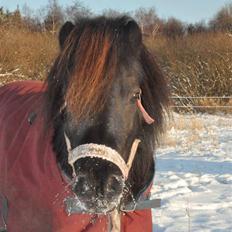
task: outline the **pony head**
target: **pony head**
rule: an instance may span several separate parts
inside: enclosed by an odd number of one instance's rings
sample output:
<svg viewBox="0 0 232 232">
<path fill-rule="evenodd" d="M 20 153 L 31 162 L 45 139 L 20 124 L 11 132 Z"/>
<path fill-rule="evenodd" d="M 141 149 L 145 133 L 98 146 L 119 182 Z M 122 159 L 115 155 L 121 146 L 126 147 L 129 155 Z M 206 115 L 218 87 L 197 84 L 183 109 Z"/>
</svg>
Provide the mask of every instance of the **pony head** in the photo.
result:
<svg viewBox="0 0 232 232">
<path fill-rule="evenodd" d="M 113 18 L 104 17 L 80 19 L 75 25 L 70 22 L 65 23 L 61 29 L 59 35 L 60 51 L 51 69 L 47 79 L 46 109 L 48 122 L 54 130 L 53 143 L 54 150 L 57 156 L 57 160 L 64 173 L 73 181 L 72 188 L 78 199 L 82 204 L 84 209 L 90 212 L 97 213 L 106 212 L 132 201 L 136 201 L 150 184 L 154 175 L 154 151 L 159 135 L 162 131 L 164 118 L 163 114 L 168 102 L 168 94 L 166 82 L 155 60 L 143 44 L 141 31 L 137 23 L 127 16 Z M 132 147 L 135 140 L 141 140 L 136 147 L 136 152 L 126 175 L 124 175 L 119 163 L 126 164 L 130 158 Z M 151 123 L 154 117 L 155 122 Z"/>
</svg>

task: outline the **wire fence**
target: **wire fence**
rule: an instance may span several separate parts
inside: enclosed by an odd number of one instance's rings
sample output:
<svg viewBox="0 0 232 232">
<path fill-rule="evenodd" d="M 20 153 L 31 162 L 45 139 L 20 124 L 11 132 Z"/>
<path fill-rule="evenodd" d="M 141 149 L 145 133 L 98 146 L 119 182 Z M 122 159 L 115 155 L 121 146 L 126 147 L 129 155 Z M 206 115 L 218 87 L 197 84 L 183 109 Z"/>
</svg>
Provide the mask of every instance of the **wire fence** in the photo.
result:
<svg viewBox="0 0 232 232">
<path fill-rule="evenodd" d="M 172 102 L 179 100 L 179 103 L 176 105 L 173 105 L 170 107 L 175 108 L 188 108 L 190 109 L 199 108 L 197 109 L 206 108 L 210 109 L 215 108 L 228 109 L 232 109 L 232 104 L 230 105 L 194 105 L 192 101 L 192 100 L 197 99 L 197 100 L 202 99 L 214 99 L 218 100 L 223 99 L 228 100 L 232 99 L 232 96 L 172 96 L 171 99 L 175 100 Z M 187 102 L 183 103 L 182 100 L 187 100 Z M 177 105 L 179 104 L 181 104 L 182 105 Z"/>
<path fill-rule="evenodd" d="M 173 96 L 170 98 L 175 99 L 204 99 L 202 98 L 209 99 L 232 99 L 232 96 L 211 96 L 213 97 L 209 96 L 211 97 L 207 96 L 195 96 L 197 97 L 193 96 Z"/>
</svg>

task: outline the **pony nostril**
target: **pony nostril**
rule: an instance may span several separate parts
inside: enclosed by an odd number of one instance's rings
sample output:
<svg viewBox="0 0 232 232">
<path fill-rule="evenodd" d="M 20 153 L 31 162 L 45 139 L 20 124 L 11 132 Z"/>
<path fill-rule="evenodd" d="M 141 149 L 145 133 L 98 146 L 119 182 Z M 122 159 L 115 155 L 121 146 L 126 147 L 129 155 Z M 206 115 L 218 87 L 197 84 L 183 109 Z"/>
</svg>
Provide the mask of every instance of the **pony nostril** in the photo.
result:
<svg viewBox="0 0 232 232">
<path fill-rule="evenodd" d="M 82 196 L 90 192 L 91 188 L 88 181 L 87 175 L 81 174 L 83 175 L 79 175 L 75 183 L 74 190 L 74 191 L 78 196 Z"/>
<path fill-rule="evenodd" d="M 123 189 L 123 182 L 124 184 L 122 177 L 117 175 L 110 175 L 108 178 L 105 190 L 106 190 L 105 192 L 107 196 L 108 197 L 112 198 L 117 196 L 120 195 Z"/>
</svg>

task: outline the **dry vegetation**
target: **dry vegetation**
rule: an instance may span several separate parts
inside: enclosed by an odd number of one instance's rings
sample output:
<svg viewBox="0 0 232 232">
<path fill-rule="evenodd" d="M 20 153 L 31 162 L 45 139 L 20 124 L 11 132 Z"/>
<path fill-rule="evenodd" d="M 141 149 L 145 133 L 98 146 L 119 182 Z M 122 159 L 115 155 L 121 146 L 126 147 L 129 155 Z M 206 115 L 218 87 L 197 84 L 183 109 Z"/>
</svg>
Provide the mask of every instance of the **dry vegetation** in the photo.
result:
<svg viewBox="0 0 232 232">
<path fill-rule="evenodd" d="M 55 38 L 51 33 L 32 32 L 25 29 L 19 29 L 15 27 L 8 28 L 0 27 L 0 31 L 1 35 L 0 40 L 0 74 L 0 82 L 4 83 L 19 79 L 44 79 L 54 57 L 57 51 L 57 43 Z"/>
<path fill-rule="evenodd" d="M 173 146 L 171 147 L 181 146 L 176 135 L 176 131 L 180 131 L 185 132 L 189 131 L 191 132 L 186 135 L 187 136 L 189 147 L 190 145 L 200 140 L 201 138 L 199 131 L 207 131 L 207 127 L 203 121 L 198 117 L 193 117 L 192 118 L 190 114 L 188 118 L 186 115 L 182 115 L 176 114 L 175 113 L 168 119 L 167 124 L 167 126 L 166 131 L 169 133 L 165 133 L 161 139 L 160 144 L 158 144 L 162 147 Z"/>
<path fill-rule="evenodd" d="M 165 73 L 169 79 L 171 91 L 173 96 L 193 96 L 197 97 L 204 96 L 232 96 L 232 37 L 226 33 L 220 32 L 212 32 L 208 33 L 201 33 L 173 40 L 165 37 L 159 37 L 155 39 L 147 39 L 147 45 L 157 57 Z M 175 100 L 176 105 L 181 105 L 212 106 L 232 106 L 232 99 L 192 99 L 183 99 Z M 214 108 L 208 108 L 207 111 L 215 111 L 216 107 Z M 205 109 L 199 108 L 196 110 L 205 111 Z M 224 111 L 232 111 L 228 108 L 225 108 Z"/>
<path fill-rule="evenodd" d="M 152 52 L 157 58 L 163 70 L 169 79 L 171 91 L 173 96 L 232 96 L 232 38 L 223 33 L 211 33 L 207 34 L 198 34 L 193 36 L 189 36 L 175 40 L 158 36 L 155 38 L 147 38 L 146 43 Z M 2 85 L 13 80 L 32 79 L 41 80 L 45 78 L 48 71 L 56 54 L 58 49 L 56 35 L 44 32 L 32 32 L 25 29 L 19 30 L 16 28 L 0 28 L 1 37 L 0 38 L 0 81 Z M 174 101 L 176 105 L 180 105 L 217 106 L 221 105 L 226 106 L 231 106 L 232 99 L 182 99 Z M 214 112 L 217 107 L 207 109 L 208 112 Z M 206 109 L 199 108 L 198 111 L 205 111 Z M 231 110 L 226 108 L 225 112 Z"/>
<path fill-rule="evenodd" d="M 144 41 L 155 56 L 169 80 L 171 92 L 173 96 L 232 96 L 232 4 L 222 9 L 208 25 L 199 24 L 191 25 L 185 25 L 176 19 L 172 18 L 166 21 L 158 18 L 153 8 L 148 10 L 144 9 L 138 9 L 133 16 L 137 19 L 144 33 Z M 29 79 L 35 79 L 44 80 L 58 49 L 56 36 L 58 29 L 66 18 L 67 18 L 58 4 L 58 1 L 53 0 L 42 23 L 34 18 L 22 17 L 19 10 L 12 13 L 7 13 L 0 7 L 0 85 L 14 80 Z M 232 99 L 202 99 L 183 99 L 175 100 L 172 104 L 179 105 L 185 105 L 210 106 L 215 108 L 199 108 L 195 110 L 202 111 L 213 112 L 218 109 L 216 106 L 232 106 Z M 66 11 L 71 18 L 75 15 L 91 15 L 90 10 L 82 7 L 78 1 L 74 5 L 67 8 Z M 104 12 L 107 15 L 116 15 L 120 12 L 109 10 Z M 224 108 L 224 112 L 231 112 L 232 108 Z"/>
</svg>

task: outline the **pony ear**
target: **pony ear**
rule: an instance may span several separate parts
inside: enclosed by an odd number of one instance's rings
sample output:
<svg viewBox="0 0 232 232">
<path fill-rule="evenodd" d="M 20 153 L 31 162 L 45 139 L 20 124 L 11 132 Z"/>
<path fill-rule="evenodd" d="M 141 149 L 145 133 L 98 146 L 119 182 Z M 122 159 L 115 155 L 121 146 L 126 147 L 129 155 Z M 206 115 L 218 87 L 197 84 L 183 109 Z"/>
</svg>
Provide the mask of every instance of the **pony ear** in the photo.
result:
<svg viewBox="0 0 232 232">
<path fill-rule="evenodd" d="M 128 36 L 129 44 L 130 42 L 131 46 L 136 48 L 136 47 L 141 45 L 142 41 L 142 34 L 140 28 L 134 19 L 130 18 L 131 17 L 126 17 L 124 23 L 124 29 L 126 33 Z"/>
<path fill-rule="evenodd" d="M 69 34 L 70 34 L 74 27 L 73 23 L 69 21 L 67 21 L 61 28 L 59 34 L 59 40 L 60 48 L 62 49 L 64 46 L 65 41 L 67 38 Z"/>
</svg>

